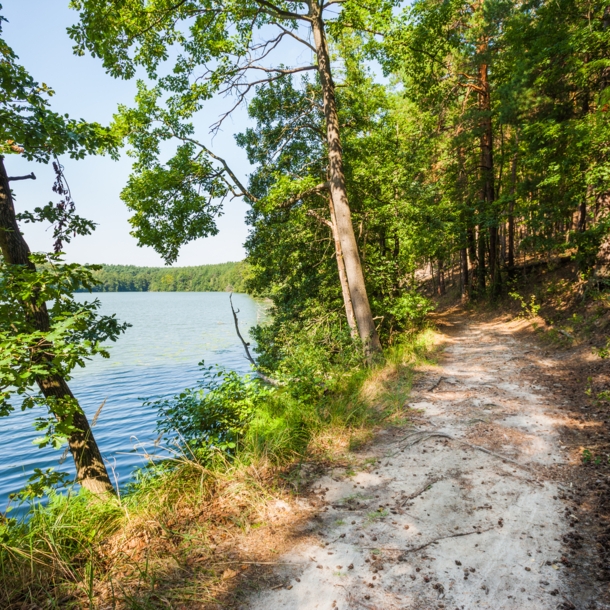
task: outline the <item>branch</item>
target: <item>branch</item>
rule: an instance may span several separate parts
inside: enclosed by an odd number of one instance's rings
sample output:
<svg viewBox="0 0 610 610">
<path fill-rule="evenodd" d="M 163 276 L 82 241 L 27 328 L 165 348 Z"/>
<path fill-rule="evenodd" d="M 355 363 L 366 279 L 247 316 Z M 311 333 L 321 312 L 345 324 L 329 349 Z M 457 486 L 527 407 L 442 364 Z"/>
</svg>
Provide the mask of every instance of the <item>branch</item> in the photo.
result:
<svg viewBox="0 0 610 610">
<path fill-rule="evenodd" d="M 290 198 L 277 207 L 284 208 L 289 208 L 302 198 L 312 194 L 318 194 L 324 191 L 329 189 L 330 185 L 328 181 L 306 190 Z"/>
<path fill-rule="evenodd" d="M 332 229 L 333 227 L 332 223 L 331 221 L 324 218 L 318 214 L 313 210 L 308 210 L 306 214 L 314 218 L 320 222 L 326 225 Z"/>
<path fill-rule="evenodd" d="M 172 127 L 166 123 L 173 135 L 173 136 L 182 141 L 192 143 L 200 148 L 213 158 L 223 165 L 224 169 L 234 182 L 237 187 L 241 190 L 241 195 L 234 193 L 235 196 L 244 196 L 254 202 L 259 200 L 245 188 L 241 182 L 236 176 L 224 159 L 215 154 L 199 141 L 189 137 L 178 135 Z"/>
<path fill-rule="evenodd" d="M 313 20 L 310 17 L 296 13 L 293 13 L 289 11 L 286 11 L 276 6 L 270 2 L 266 0 L 255 0 L 263 9 L 267 14 L 285 19 L 298 20 L 302 20 L 310 22 Z"/>
<path fill-rule="evenodd" d="M 267 73 L 274 73 L 274 75 L 267 78 L 251 82 L 232 82 L 224 89 L 217 92 L 220 94 L 227 94 L 234 89 L 245 88 L 237 94 L 237 100 L 231 108 L 220 116 L 219 120 L 211 126 L 211 132 L 217 133 L 225 119 L 238 107 L 240 106 L 251 89 L 257 85 L 274 82 L 288 75 L 310 70 L 317 70 L 317 66 L 307 66 L 299 68 L 287 69 L 270 69 L 259 66 L 251 65 L 247 65 L 236 71 L 243 72 L 250 69 L 256 69 L 261 70 Z"/>
<path fill-rule="evenodd" d="M 239 329 L 237 314 L 240 310 L 235 311 L 232 301 L 232 293 L 230 293 L 230 303 L 235 325 L 236 332 L 243 345 L 247 359 L 252 365 L 261 379 L 265 382 L 275 387 L 279 387 L 279 382 L 265 375 L 259 371 L 256 363 L 249 350 L 249 344 L 244 339 Z"/>
<path fill-rule="evenodd" d="M 306 46 L 311 49 L 314 54 L 318 54 L 316 48 L 304 39 L 298 36 L 293 32 L 287 29 L 283 26 L 277 23 L 275 25 L 281 29 L 284 33 L 292 37 Z"/>
<path fill-rule="evenodd" d="M 16 181 L 25 180 L 29 179 L 36 180 L 36 175 L 32 172 L 31 174 L 23 176 L 12 177 L 8 177 L 8 181 Z"/>
</svg>

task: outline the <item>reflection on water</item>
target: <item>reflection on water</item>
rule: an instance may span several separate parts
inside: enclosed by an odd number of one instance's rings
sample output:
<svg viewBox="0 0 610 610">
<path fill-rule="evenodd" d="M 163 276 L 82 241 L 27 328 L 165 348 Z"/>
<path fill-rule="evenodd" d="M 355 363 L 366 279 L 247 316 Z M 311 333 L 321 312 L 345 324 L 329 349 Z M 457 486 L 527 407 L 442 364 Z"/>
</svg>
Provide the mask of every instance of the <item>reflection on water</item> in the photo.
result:
<svg viewBox="0 0 610 610">
<path fill-rule="evenodd" d="M 98 293 L 104 315 L 116 313 L 119 320 L 130 322 L 133 326 L 110 348 L 111 356 L 108 360 L 97 356 L 87 367 L 76 371 L 70 385 L 90 419 L 102 403 L 106 401 L 94 429 L 95 436 L 105 458 L 114 469 L 121 485 L 127 481 L 134 467 L 144 464 L 143 458 L 134 451 L 135 444 L 152 442 L 155 438 L 155 412 L 142 406 L 142 399 L 172 395 L 187 387 L 195 385 L 198 378 L 198 362 L 205 360 L 206 365 L 217 364 L 245 374 L 250 368 L 234 328 L 228 293 Z M 53 467 L 73 472 L 71 456 L 59 467 L 60 451 L 36 448 L 31 442 L 37 435 L 31 424 L 42 411 L 14 412 L 10 417 L 0 419 L 0 510 L 6 505 L 8 494 L 21 488 L 34 469 Z M 239 310 L 240 327 L 243 334 L 252 326 L 264 319 L 265 306 L 246 295 L 236 294 L 232 299 Z M 92 295 L 78 294 L 79 299 L 92 300 Z"/>
</svg>

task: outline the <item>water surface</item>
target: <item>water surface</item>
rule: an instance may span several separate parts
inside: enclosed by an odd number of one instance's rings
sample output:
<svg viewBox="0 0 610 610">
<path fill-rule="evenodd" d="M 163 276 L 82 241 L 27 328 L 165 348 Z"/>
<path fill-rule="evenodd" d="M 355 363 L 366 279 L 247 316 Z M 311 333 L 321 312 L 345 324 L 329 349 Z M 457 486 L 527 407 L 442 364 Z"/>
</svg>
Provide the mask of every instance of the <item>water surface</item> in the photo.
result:
<svg viewBox="0 0 610 610">
<path fill-rule="evenodd" d="M 94 429 L 94 434 L 104 456 L 120 484 L 127 482 L 134 468 L 144 464 L 143 451 L 155 438 L 155 411 L 142 405 L 142 399 L 172 395 L 187 387 L 194 386 L 198 379 L 198 362 L 205 360 L 206 365 L 218 364 L 241 373 L 249 373 L 250 367 L 234 328 L 228 293 L 184 293 L 120 292 L 76 295 L 79 300 L 91 300 L 96 297 L 101 301 L 103 314 L 116 313 L 118 318 L 133 325 L 118 341 L 110 346 L 110 359 L 95 357 L 84 369 L 76 369 L 70 386 L 91 420 L 101 404 L 106 401 Z M 35 417 L 43 415 L 42 411 L 16 412 L 0 420 L 0 511 L 6 506 L 8 494 L 21 488 L 35 469 L 52 467 L 74 473 L 71 455 L 60 466 L 59 461 L 63 450 L 39 449 L 31 443 L 38 435 L 31 425 Z M 243 294 L 234 294 L 233 299 L 236 308 L 240 309 L 239 317 L 242 334 L 247 337 L 247 330 L 265 317 L 265 305 Z"/>
</svg>

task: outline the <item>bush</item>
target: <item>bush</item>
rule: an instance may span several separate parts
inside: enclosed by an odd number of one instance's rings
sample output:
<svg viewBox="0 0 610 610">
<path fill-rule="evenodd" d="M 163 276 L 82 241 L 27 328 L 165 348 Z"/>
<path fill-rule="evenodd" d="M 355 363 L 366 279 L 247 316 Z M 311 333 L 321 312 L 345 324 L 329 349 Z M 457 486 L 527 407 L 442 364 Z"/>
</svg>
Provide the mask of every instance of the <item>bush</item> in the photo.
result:
<svg viewBox="0 0 610 610">
<path fill-rule="evenodd" d="M 239 441 L 260 405 L 270 394 L 273 390 L 263 386 L 259 380 L 248 376 L 242 377 L 234 371 L 227 371 L 220 367 L 204 367 L 202 362 L 202 379 L 195 388 L 188 388 L 172 398 L 145 402 L 158 411 L 157 430 L 164 435 L 178 435 L 180 440 L 186 443 L 199 459 L 208 461 L 216 451 L 233 456 Z"/>
</svg>

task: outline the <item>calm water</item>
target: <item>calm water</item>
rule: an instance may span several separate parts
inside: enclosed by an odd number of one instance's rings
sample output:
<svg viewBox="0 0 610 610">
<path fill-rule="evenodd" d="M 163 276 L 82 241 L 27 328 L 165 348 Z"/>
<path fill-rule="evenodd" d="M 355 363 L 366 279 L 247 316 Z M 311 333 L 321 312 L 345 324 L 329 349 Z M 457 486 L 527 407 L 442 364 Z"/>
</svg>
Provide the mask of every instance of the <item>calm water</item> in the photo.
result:
<svg viewBox="0 0 610 610">
<path fill-rule="evenodd" d="M 94 429 L 95 436 L 105 458 L 114 469 L 120 485 L 128 481 L 133 468 L 145 464 L 142 447 L 149 446 L 155 438 L 155 411 L 142 406 L 142 398 L 173 395 L 186 387 L 195 385 L 198 379 L 198 362 L 205 360 L 206 365 L 218 364 L 241 373 L 248 373 L 250 368 L 234 328 L 228 293 L 103 293 L 94 295 L 101 301 L 103 314 L 116 313 L 118 318 L 133 325 L 110 349 L 111 359 L 97 357 L 84 369 L 77 369 L 70 384 L 90 420 L 104 400 L 106 401 Z M 73 473 L 73 465 L 71 455 L 60 466 L 59 461 L 63 450 L 39 449 L 31 443 L 37 435 L 31 424 L 41 412 L 30 411 L 16 412 L 0 420 L 0 510 L 6 506 L 8 494 L 21 488 L 34 469 L 52 467 Z M 245 337 L 249 328 L 265 318 L 264 304 L 242 294 L 235 294 L 232 301 L 239 310 L 240 328 Z M 92 300 L 92 295 L 76 295 L 83 300 Z"/>
</svg>

